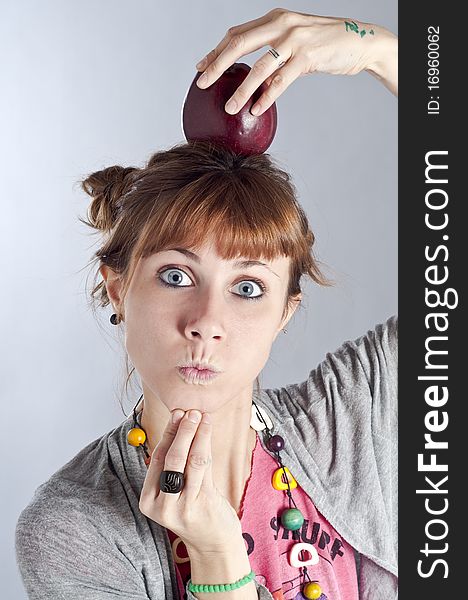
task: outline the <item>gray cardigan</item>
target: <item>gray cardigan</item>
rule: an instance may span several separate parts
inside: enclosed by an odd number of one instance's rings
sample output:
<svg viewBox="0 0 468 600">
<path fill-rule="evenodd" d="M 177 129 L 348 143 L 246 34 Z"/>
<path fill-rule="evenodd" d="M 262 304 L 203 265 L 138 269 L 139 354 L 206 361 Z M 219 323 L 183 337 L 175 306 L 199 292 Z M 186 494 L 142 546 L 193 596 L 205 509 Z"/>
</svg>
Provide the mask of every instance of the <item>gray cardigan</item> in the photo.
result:
<svg viewBox="0 0 468 600">
<path fill-rule="evenodd" d="M 357 339 L 345 343 L 309 373 L 306 381 L 276 389 L 265 389 L 253 399 L 273 418 L 273 434 L 280 434 L 285 440 L 282 460 L 325 518 L 355 550 L 359 577 L 359 596 L 361 600 L 394 600 L 397 596 L 397 316 Z M 142 455 L 129 446 L 126 437 L 132 425 L 132 414 L 120 426 L 89 444 L 36 490 L 33 498 L 20 514 L 16 527 L 16 553 L 18 566 L 29 598 L 45 600 L 107 600 L 114 597 L 123 600 L 166 600 L 178 598 L 175 568 L 166 529 L 142 514 L 138 506 L 146 469 Z M 266 587 L 256 582 L 259 600 L 274 599 Z M 259 431 L 259 439 L 267 452 L 263 433 Z M 187 600 L 195 600 L 195 596 L 187 590 Z"/>
</svg>

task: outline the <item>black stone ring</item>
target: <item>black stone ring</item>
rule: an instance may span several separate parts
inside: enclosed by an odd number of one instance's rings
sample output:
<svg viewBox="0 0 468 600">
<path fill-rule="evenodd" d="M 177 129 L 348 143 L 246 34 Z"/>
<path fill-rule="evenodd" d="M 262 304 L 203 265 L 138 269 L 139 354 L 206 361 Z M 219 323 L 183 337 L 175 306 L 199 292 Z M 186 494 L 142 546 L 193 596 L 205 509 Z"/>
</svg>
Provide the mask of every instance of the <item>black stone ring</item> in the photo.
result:
<svg viewBox="0 0 468 600">
<path fill-rule="evenodd" d="M 180 472 L 165 470 L 161 472 L 159 482 L 160 490 L 166 493 L 179 493 L 183 489 L 184 485 L 184 474 Z"/>
</svg>

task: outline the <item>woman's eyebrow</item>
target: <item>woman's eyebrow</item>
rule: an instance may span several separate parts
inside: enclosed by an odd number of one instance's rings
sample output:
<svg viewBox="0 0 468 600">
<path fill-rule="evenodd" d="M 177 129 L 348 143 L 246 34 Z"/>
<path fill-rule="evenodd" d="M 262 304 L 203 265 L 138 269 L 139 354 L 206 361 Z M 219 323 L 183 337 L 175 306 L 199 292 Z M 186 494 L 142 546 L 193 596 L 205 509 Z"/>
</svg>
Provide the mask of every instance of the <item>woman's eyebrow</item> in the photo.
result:
<svg viewBox="0 0 468 600">
<path fill-rule="evenodd" d="M 233 263 L 234 268 L 247 268 L 253 266 L 262 266 L 267 268 L 271 272 L 279 278 L 280 278 L 278 274 L 273 271 L 267 264 L 260 261 L 254 260 L 238 260 Z M 171 250 L 179 252 L 198 263 L 198 265 L 201 261 L 200 257 L 191 251 L 184 248 L 169 248 L 164 251 L 171 251 Z"/>
</svg>

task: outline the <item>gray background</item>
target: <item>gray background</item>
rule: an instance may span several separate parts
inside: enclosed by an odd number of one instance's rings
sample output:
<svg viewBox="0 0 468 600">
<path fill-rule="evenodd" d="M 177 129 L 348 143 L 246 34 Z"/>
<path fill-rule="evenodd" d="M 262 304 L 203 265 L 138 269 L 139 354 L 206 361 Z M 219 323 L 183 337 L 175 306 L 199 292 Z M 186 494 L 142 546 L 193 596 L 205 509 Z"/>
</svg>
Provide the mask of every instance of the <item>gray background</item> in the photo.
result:
<svg viewBox="0 0 468 600">
<path fill-rule="evenodd" d="M 181 103 L 195 74 L 195 63 L 219 42 L 227 28 L 261 16 L 276 6 L 319 15 L 338 16 L 376 23 L 397 33 L 397 1 L 285 1 L 279 5 L 266 1 L 228 3 L 211 0 L 159 2 L 147 0 L 5 1 L 0 1 L 0 119 L 1 217 L 0 221 L 3 335 L 0 384 L 3 419 L 1 445 L 3 492 L 0 496 L 2 597 L 12 599 L 25 598 L 14 556 L 14 529 L 17 517 L 37 487 L 88 443 L 114 428 L 125 418 L 117 401 L 122 379 L 123 354 L 106 310 L 97 325 L 87 304 L 85 266 L 100 243 L 76 217 L 85 215 L 88 199 L 76 183 L 85 174 L 115 164 L 142 166 L 151 153 L 184 140 L 180 124 Z M 310 75 L 297 79 L 278 100 L 278 133 L 268 151 L 292 174 L 317 239 L 317 253 L 337 282 L 332 290 L 306 284 L 304 303 L 288 326 L 288 335 L 279 335 L 261 379 L 262 387 L 278 387 L 303 380 L 328 351 L 334 351 L 345 339 L 356 338 L 397 311 L 397 99 L 367 72 L 356 76 Z M 124 405 L 128 414 L 139 395 L 136 388 Z M 267 48 L 239 59 L 251 65 Z"/>
</svg>

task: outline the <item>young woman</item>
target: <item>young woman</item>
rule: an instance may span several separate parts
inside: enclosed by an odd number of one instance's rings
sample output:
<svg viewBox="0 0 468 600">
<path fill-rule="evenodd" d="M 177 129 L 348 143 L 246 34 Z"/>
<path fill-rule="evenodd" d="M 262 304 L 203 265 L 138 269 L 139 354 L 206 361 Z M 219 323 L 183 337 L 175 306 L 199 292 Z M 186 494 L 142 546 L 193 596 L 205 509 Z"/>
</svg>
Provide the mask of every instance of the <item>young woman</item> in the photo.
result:
<svg viewBox="0 0 468 600">
<path fill-rule="evenodd" d="M 301 301 L 301 276 L 327 286 L 312 252 L 314 238 L 289 176 L 265 154 L 245 158 L 208 142 L 196 142 L 155 153 L 143 168 L 113 166 L 88 176 L 82 187 L 93 198 L 86 223 L 103 234 L 103 245 L 96 255 L 102 280 L 92 291 L 93 299 L 113 307 L 112 323 L 123 330 L 126 350 L 140 378 L 143 392 L 131 415 L 113 431 L 90 443 L 40 487 L 17 521 L 16 538 L 18 562 L 29 598 L 82 600 L 187 598 L 262 599 L 320 598 L 324 600 L 388 599 L 397 598 L 397 322 L 395 317 L 331 353 L 303 382 L 276 389 L 259 389 L 258 378 L 278 334 L 284 330 Z M 263 17 L 231 29 L 203 63 L 209 85 L 242 56 L 266 45 L 271 45 L 233 96 L 238 111 L 264 80 L 271 85 L 259 101 L 261 113 L 300 75 L 316 71 L 351 75 L 366 69 L 397 94 L 397 37 L 378 25 L 275 9 Z"/>
</svg>

